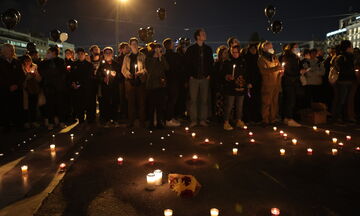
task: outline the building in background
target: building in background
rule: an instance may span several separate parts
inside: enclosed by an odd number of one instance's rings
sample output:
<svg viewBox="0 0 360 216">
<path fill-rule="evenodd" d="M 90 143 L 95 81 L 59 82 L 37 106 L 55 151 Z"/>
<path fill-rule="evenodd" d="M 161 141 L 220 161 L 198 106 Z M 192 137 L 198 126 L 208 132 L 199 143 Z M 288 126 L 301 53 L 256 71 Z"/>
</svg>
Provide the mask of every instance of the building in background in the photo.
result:
<svg viewBox="0 0 360 216">
<path fill-rule="evenodd" d="M 331 32 L 327 33 L 326 38 L 327 36 L 327 45 L 331 47 L 332 46 L 334 46 L 338 44 L 343 40 L 350 40 L 353 44 L 354 47 L 360 47 L 360 14 L 355 14 L 353 15 L 339 20 L 339 29 Z"/>
<path fill-rule="evenodd" d="M 61 43 L 57 43 L 52 41 L 47 38 L 39 36 L 39 35 L 23 33 L 3 28 L 0 27 L 0 45 L 7 43 L 14 45 L 15 47 L 16 52 L 17 56 L 20 56 L 26 53 L 26 47 L 28 42 L 32 42 L 36 44 L 38 53 L 39 53 L 40 57 L 44 58 L 46 54 L 48 48 L 51 46 L 57 45 L 60 49 L 60 57 L 64 57 L 64 51 L 69 48 L 70 49 L 74 49 L 74 44 L 69 43 L 65 42 Z"/>
</svg>

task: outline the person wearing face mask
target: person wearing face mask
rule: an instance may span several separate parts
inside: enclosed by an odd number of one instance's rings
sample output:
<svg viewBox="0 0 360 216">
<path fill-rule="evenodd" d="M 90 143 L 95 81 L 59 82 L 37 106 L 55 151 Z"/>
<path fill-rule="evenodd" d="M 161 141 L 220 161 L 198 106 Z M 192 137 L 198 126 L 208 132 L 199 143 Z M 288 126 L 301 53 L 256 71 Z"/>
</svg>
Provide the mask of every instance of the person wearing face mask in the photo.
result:
<svg viewBox="0 0 360 216">
<path fill-rule="evenodd" d="M 47 52 L 46 59 L 39 67 L 39 72 L 42 78 L 43 87 L 46 100 L 47 115 L 49 123 L 48 126 L 48 130 L 53 130 L 54 124 L 58 125 L 58 121 L 61 129 L 66 127 L 65 123 L 66 117 L 66 98 L 68 90 L 68 77 L 69 73 L 66 68 L 64 60 L 58 57 L 59 53 L 59 47 L 50 47 Z"/>
<path fill-rule="evenodd" d="M 241 47 L 237 46 L 233 46 L 230 50 L 231 55 L 229 60 L 226 61 L 223 68 L 224 80 L 225 78 L 224 87 L 225 102 L 224 125 L 224 130 L 230 131 L 234 129 L 230 123 L 231 111 L 235 105 L 236 127 L 241 128 L 245 126 L 244 122 L 242 121 L 243 111 L 243 104 L 244 96 L 252 87 L 251 83 L 249 80 L 249 75 L 246 66 L 246 62 L 244 58 L 240 56 Z"/>
<path fill-rule="evenodd" d="M 259 54 L 258 65 L 262 78 L 261 95 L 262 107 L 261 105 L 262 120 L 264 125 L 272 124 L 276 122 L 276 118 L 278 113 L 278 101 L 281 84 L 281 78 L 284 72 L 284 68 L 279 61 L 275 54 L 272 43 L 268 41 L 259 44 Z"/>
<path fill-rule="evenodd" d="M 104 118 L 102 119 L 104 123 L 104 127 L 110 127 L 112 122 L 116 125 L 113 126 L 117 127 L 119 126 L 118 119 L 117 110 L 119 103 L 119 93 L 120 71 L 120 67 L 118 63 L 113 59 L 114 55 L 113 47 L 106 47 L 103 49 L 104 57 L 104 61 L 100 65 L 98 69 L 97 74 L 99 77 L 100 86 L 103 105 Z"/>
<path fill-rule="evenodd" d="M 337 97 L 336 101 L 334 101 L 333 120 L 336 122 L 340 122 L 344 120 L 353 121 L 355 120 L 355 117 L 353 116 L 354 110 L 345 110 L 345 106 L 346 102 L 350 99 L 350 93 L 353 86 L 356 81 L 356 76 L 354 62 L 353 50 L 354 50 L 351 42 L 347 40 L 343 40 L 340 45 L 340 55 L 337 56 L 334 62 L 334 66 L 336 70 L 339 74 L 337 81 L 334 86 Z M 344 111 L 346 114 L 346 116 L 343 116 Z"/>
<path fill-rule="evenodd" d="M 284 74 L 282 78 L 283 99 L 284 99 L 283 103 L 283 107 L 284 123 L 285 124 L 292 127 L 299 127 L 302 125 L 294 120 L 294 112 L 296 103 L 296 99 L 301 89 L 300 75 L 305 73 L 307 69 L 301 69 L 300 62 L 300 57 L 301 55 L 299 47 L 298 49 L 298 44 L 294 43 L 290 43 L 285 46 L 284 53 L 281 57 L 280 61 L 285 64 L 284 67 L 285 67 Z"/>
</svg>

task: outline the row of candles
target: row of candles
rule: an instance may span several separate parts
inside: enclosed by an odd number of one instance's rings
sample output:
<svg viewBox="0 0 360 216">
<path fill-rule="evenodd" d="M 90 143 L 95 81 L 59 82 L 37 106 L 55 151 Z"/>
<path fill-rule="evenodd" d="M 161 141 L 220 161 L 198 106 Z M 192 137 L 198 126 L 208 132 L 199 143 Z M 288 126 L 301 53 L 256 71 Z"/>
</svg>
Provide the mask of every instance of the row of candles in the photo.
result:
<svg viewBox="0 0 360 216">
<path fill-rule="evenodd" d="M 211 208 L 210 211 L 210 216 L 219 216 L 220 211 L 218 210 L 220 209 L 215 208 Z M 271 211 L 270 209 L 271 216 L 276 216 L 280 215 L 280 209 L 278 208 L 271 208 Z M 164 216 L 173 216 L 173 210 L 171 209 L 165 209 L 164 212 Z"/>
</svg>

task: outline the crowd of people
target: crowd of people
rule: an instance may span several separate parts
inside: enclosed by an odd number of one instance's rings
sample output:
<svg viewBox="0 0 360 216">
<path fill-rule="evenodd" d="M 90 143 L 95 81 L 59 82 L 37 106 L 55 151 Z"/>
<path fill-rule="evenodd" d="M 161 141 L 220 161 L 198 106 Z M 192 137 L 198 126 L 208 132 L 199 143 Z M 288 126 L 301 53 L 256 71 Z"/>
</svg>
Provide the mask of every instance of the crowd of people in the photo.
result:
<svg viewBox="0 0 360 216">
<path fill-rule="evenodd" d="M 172 38 L 166 38 L 162 44 L 151 42 L 140 48 L 138 39 L 134 37 L 127 42 L 119 43 L 117 56 L 112 47 L 106 47 L 101 50 L 99 46 L 93 45 L 87 50 L 78 47 L 75 51 L 69 49 L 65 51 L 65 60 L 59 57 L 59 48 L 55 46 L 48 49 L 45 60 L 40 59 L 36 50 L 28 52 L 23 56 L 16 57 L 14 45 L 3 44 L 1 48 L 0 69 L 0 96 L 2 103 L 0 107 L 0 120 L 2 128 L 7 131 L 14 127 L 20 129 L 44 126 L 51 130 L 55 128 L 64 128 L 78 120 L 79 124 L 100 124 L 105 127 L 119 127 L 121 122 L 127 122 L 128 127 L 138 126 L 152 128 L 177 127 L 184 123 L 183 119 L 190 120 L 189 127 L 201 126 L 206 127 L 211 121 L 223 124 L 224 130 L 232 130 L 236 127 L 244 127 L 246 123 L 260 124 L 264 126 L 282 122 L 288 126 L 299 127 L 299 111 L 309 108 L 315 103 L 323 103 L 331 113 L 332 122 L 356 122 L 360 113 L 358 84 L 359 86 L 360 53 L 358 48 L 354 49 L 350 41 L 344 40 L 338 46 L 330 48 L 326 56 L 322 50 L 314 49 L 305 49 L 301 51 L 296 43 L 285 44 L 278 53 L 269 41 L 251 43 L 244 48 L 235 37 L 228 38 L 227 45 L 218 46 L 216 53 L 218 58 L 214 59 L 212 48 L 205 43 L 207 37 L 204 29 L 198 29 L 194 34 L 195 43 L 189 46 L 180 42 L 176 48 Z M 336 80 L 329 80 L 329 75 L 336 74 Z"/>
</svg>

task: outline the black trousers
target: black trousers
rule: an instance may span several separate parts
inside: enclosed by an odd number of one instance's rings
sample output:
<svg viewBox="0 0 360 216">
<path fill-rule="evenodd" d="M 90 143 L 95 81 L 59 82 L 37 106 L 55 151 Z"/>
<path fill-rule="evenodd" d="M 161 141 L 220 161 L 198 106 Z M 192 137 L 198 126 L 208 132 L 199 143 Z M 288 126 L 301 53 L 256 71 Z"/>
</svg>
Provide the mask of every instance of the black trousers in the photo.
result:
<svg viewBox="0 0 360 216">
<path fill-rule="evenodd" d="M 315 103 L 322 102 L 322 86 L 320 85 L 306 85 L 305 88 L 306 101 L 306 105 L 307 107 L 311 107 L 311 103 Z"/>
<path fill-rule="evenodd" d="M 69 94 L 64 92 L 60 92 L 53 89 L 46 89 L 45 92 L 46 102 L 47 116 L 50 124 L 53 124 L 55 116 L 57 116 L 58 117 L 60 122 L 64 123 L 67 119 L 66 119 L 68 112 L 68 106 L 67 102 L 70 100 L 67 98 Z"/>
<path fill-rule="evenodd" d="M 284 118 L 294 119 L 294 113 L 296 102 L 297 92 L 297 88 L 299 88 L 295 85 L 284 85 L 283 88 L 283 110 Z"/>
<path fill-rule="evenodd" d="M 112 120 L 117 121 L 118 121 L 118 117 L 117 113 L 119 102 L 119 90 L 116 85 L 112 86 L 109 86 L 103 85 L 101 90 L 102 92 L 102 98 L 103 116 L 103 120 L 106 121 Z"/>
<path fill-rule="evenodd" d="M 251 94 L 251 97 L 248 97 L 248 95 L 245 96 L 244 101 L 244 121 L 249 122 L 259 122 L 262 120 L 261 109 L 262 104 L 261 91 L 261 86 L 255 86 L 250 90 Z"/>
<path fill-rule="evenodd" d="M 166 116 L 166 120 L 170 120 L 176 117 L 175 113 L 176 109 L 176 105 L 179 99 L 180 84 L 177 82 L 170 82 L 172 83 L 168 83 L 167 92 L 167 101 Z"/>
<path fill-rule="evenodd" d="M 12 124 L 19 128 L 23 126 L 24 122 L 23 105 L 23 90 L 21 89 L 11 92 L 7 89 L 0 89 L 0 100 L 4 102 L 3 103 L 0 107 L 1 122 L 4 127 L 8 127 Z"/>
<path fill-rule="evenodd" d="M 28 110 L 25 110 L 25 118 L 27 122 L 32 123 L 36 121 L 37 120 L 37 116 L 38 94 L 28 94 Z"/>
<path fill-rule="evenodd" d="M 154 115 L 156 111 L 157 120 L 157 123 L 163 123 L 165 118 L 164 113 L 165 113 L 166 101 L 166 89 L 164 88 L 159 88 L 155 89 L 149 89 L 147 90 L 148 108 L 148 115 L 150 123 L 151 126 L 154 122 Z"/>
</svg>

